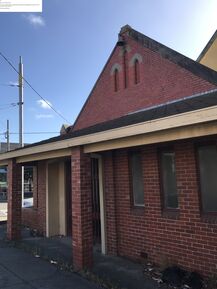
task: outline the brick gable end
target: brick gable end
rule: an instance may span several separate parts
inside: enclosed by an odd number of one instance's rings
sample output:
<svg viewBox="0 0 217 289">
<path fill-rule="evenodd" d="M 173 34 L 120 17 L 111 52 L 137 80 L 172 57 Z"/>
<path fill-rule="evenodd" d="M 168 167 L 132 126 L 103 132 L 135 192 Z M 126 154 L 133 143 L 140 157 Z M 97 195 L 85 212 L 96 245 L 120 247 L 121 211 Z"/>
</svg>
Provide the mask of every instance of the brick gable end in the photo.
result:
<svg viewBox="0 0 217 289">
<path fill-rule="evenodd" d="M 77 130 L 122 116 L 134 111 L 150 106 L 160 104 L 168 101 L 203 92 L 216 88 L 217 86 L 210 82 L 194 74 L 188 70 L 169 60 L 161 56 L 161 54 L 143 46 L 137 41 L 133 39 L 125 33 L 125 48 L 126 52 L 124 57 L 123 46 L 117 45 L 91 93 L 79 115 L 72 130 Z M 134 61 L 136 57 L 139 61 L 139 83 L 135 83 L 135 72 Z M 114 86 L 114 70 L 118 69 L 118 87 L 117 92 Z"/>
</svg>

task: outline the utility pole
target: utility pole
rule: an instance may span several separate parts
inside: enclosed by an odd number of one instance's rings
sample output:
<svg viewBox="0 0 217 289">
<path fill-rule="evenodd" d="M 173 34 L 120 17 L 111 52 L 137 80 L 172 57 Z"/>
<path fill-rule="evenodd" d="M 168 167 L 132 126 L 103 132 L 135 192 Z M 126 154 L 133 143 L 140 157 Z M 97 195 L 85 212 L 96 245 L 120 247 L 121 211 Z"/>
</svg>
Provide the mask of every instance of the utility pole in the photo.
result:
<svg viewBox="0 0 217 289">
<path fill-rule="evenodd" d="M 7 129 L 6 133 L 7 145 L 7 151 L 10 151 L 10 140 L 9 127 L 9 120 L 7 120 Z"/>
<path fill-rule="evenodd" d="M 20 55 L 19 66 L 19 101 L 18 105 L 19 103 L 19 146 L 22 147 L 24 146 L 23 137 L 23 107 L 24 103 L 23 94 L 23 67 L 22 58 Z M 21 179 L 22 181 L 22 208 L 24 204 L 24 166 L 22 166 L 22 175 Z"/>
<path fill-rule="evenodd" d="M 23 147 L 24 144 L 23 139 L 23 107 L 24 103 L 23 98 L 23 67 L 22 58 L 20 55 L 19 68 L 19 143 L 20 147 Z"/>
</svg>

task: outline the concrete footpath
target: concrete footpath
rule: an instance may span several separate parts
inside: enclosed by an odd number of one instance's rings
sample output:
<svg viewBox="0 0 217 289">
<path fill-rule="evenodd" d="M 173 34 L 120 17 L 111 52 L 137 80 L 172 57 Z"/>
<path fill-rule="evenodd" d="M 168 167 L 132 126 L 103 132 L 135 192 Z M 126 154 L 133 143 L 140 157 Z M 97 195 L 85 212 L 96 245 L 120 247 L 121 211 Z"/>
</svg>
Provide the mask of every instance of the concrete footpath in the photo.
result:
<svg viewBox="0 0 217 289">
<path fill-rule="evenodd" d="M 145 264 L 139 264 L 123 258 L 115 256 L 109 256 L 101 254 L 100 246 L 94 246 L 94 263 L 91 272 L 80 272 L 80 274 L 73 272 L 72 263 L 72 242 L 70 237 L 57 237 L 47 238 L 31 236 L 30 232 L 26 227 L 22 232 L 22 239 L 17 242 L 10 242 L 6 241 L 6 223 L 0 226 L 0 288 L 27 289 L 31 288 L 38 289 L 63 289 L 75 289 L 104 288 L 115 289 L 119 288 L 124 289 L 169 289 L 165 284 L 159 284 L 149 276 L 144 274 Z M 55 265 L 50 263 L 57 263 Z"/>
<path fill-rule="evenodd" d="M 1 243 L 0 250 L 0 288 L 3 289 L 99 289 L 100 287 L 74 273 L 67 272 L 59 270 L 56 266 L 49 263 L 45 261 L 35 257 L 19 249 L 11 247 L 5 246 Z"/>
</svg>

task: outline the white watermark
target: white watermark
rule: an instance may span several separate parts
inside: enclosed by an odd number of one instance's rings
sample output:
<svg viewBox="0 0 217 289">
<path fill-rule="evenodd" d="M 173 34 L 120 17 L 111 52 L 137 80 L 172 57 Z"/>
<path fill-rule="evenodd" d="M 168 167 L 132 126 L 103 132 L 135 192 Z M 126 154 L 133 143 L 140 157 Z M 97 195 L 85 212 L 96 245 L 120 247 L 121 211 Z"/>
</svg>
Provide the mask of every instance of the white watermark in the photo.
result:
<svg viewBox="0 0 217 289">
<path fill-rule="evenodd" d="M 42 0 L 0 0 L 0 12 L 42 12 Z"/>
</svg>

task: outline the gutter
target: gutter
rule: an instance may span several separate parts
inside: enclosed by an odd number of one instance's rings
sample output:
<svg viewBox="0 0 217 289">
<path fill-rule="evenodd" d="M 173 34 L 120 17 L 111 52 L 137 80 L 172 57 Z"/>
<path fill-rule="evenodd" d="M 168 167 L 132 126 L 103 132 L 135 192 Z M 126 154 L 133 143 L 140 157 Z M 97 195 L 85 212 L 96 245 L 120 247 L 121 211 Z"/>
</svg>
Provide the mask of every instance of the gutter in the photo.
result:
<svg viewBox="0 0 217 289">
<path fill-rule="evenodd" d="M 82 146 L 96 143 L 109 141 L 127 137 L 132 136 L 142 135 L 163 130 L 187 126 L 202 123 L 209 122 L 217 120 L 217 105 L 210 107 L 201 109 L 170 116 L 135 124 L 122 127 L 99 132 L 87 135 L 72 138 L 55 142 L 43 144 L 37 146 L 24 148 L 19 150 L 8 152 L 0 155 L 0 165 L 6 164 L 9 159 L 38 154 L 50 152 L 59 150 L 66 149 L 78 146 Z"/>
</svg>

